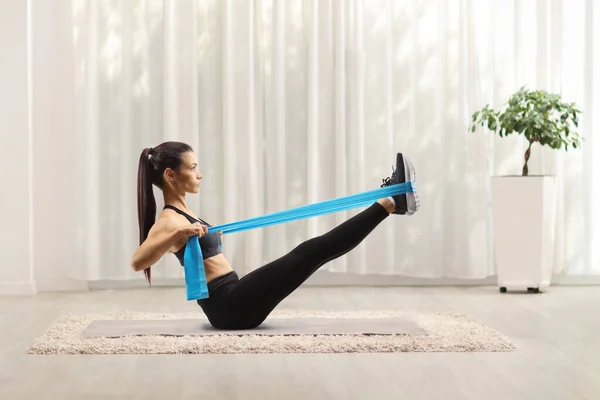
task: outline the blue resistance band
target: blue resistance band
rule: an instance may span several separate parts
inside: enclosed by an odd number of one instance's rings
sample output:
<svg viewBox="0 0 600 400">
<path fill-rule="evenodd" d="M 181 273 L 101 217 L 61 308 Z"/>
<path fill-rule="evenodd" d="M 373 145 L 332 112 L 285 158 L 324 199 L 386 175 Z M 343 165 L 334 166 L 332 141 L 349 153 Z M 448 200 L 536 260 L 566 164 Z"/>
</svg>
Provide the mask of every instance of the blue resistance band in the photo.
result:
<svg viewBox="0 0 600 400">
<path fill-rule="evenodd" d="M 208 233 L 220 232 L 226 234 L 264 227 L 322 215 L 371 205 L 376 200 L 387 197 L 416 191 L 413 181 L 389 186 L 312 204 L 231 223 L 210 227 Z M 186 287 L 187 301 L 209 298 L 202 253 L 197 236 L 193 236 L 188 239 L 184 257 L 184 267 Z"/>
</svg>

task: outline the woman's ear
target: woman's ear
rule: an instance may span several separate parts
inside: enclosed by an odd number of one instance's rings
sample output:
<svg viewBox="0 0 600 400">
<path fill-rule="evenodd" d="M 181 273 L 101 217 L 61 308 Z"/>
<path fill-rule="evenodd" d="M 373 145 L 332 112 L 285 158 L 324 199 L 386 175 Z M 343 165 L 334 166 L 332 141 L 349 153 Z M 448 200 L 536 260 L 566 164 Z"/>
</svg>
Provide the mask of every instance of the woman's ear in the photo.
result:
<svg viewBox="0 0 600 400">
<path fill-rule="evenodd" d="M 170 168 L 166 168 L 163 175 L 164 181 L 172 184 L 173 183 L 174 183 L 175 176 L 174 171 Z"/>
</svg>

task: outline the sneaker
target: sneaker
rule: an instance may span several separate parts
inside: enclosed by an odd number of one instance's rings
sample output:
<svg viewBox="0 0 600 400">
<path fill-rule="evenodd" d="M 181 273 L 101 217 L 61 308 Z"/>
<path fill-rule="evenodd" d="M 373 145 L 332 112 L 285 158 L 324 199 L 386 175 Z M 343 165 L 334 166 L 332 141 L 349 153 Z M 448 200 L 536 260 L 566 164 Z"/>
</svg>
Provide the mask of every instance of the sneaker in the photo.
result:
<svg viewBox="0 0 600 400">
<path fill-rule="evenodd" d="M 416 175 L 414 167 L 411 161 L 401 153 L 397 153 L 396 164 L 396 168 L 392 167 L 392 176 L 381 180 L 384 182 L 380 187 L 385 187 L 412 181 L 414 183 Z M 416 189 L 412 192 L 392 196 L 396 204 L 394 214 L 407 215 L 412 215 L 420 209 L 420 201 Z"/>
</svg>

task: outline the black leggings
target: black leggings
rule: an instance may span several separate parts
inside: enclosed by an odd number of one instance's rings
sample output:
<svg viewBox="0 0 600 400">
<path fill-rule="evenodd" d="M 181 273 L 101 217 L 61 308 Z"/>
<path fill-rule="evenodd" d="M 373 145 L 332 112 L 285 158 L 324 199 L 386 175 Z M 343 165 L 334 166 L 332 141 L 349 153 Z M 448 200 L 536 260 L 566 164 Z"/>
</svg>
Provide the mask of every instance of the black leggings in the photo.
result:
<svg viewBox="0 0 600 400">
<path fill-rule="evenodd" d="M 249 273 L 240 279 L 234 271 L 209 281 L 209 299 L 197 300 L 213 327 L 220 329 L 250 329 L 259 326 L 279 303 L 296 289 L 324 264 L 347 253 L 361 243 L 373 229 L 389 216 L 388 211 L 378 203 L 374 203 L 368 208 L 323 235 L 308 240 L 300 244 L 289 253 Z"/>
</svg>

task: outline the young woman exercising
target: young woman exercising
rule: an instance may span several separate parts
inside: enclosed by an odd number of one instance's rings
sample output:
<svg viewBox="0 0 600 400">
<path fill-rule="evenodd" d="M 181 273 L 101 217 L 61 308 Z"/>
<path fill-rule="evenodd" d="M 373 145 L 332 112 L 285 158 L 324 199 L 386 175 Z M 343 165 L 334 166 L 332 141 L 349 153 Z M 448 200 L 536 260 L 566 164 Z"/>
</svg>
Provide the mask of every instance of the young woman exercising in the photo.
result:
<svg viewBox="0 0 600 400">
<path fill-rule="evenodd" d="M 151 268 L 165 253 L 174 253 L 183 266 L 185 248 L 189 237 L 197 235 L 202 250 L 209 293 L 209 298 L 197 300 L 212 326 L 219 329 L 250 329 L 259 326 L 279 303 L 296 289 L 324 264 L 347 253 L 363 241 L 369 233 L 392 213 L 402 215 L 412 215 L 419 209 L 419 200 L 416 192 L 380 199 L 363 211 L 326 233 L 301 243 L 287 254 L 239 278 L 220 250 L 220 233 L 207 233 L 207 227 L 212 226 L 196 216 L 186 205 L 186 193 L 198 193 L 202 176 L 198 171 L 197 158 L 191 147 L 183 142 L 164 142 L 157 147 L 144 149 L 139 159 L 138 182 L 138 212 L 140 244 L 131 261 L 132 268 L 136 271 L 144 271 L 149 283 L 151 279 Z M 382 187 L 414 180 L 414 169 L 410 161 L 398 152 L 395 167 L 391 176 L 383 180 Z M 165 206 L 155 222 L 156 206 L 152 188 L 153 184 L 162 190 Z"/>
</svg>

